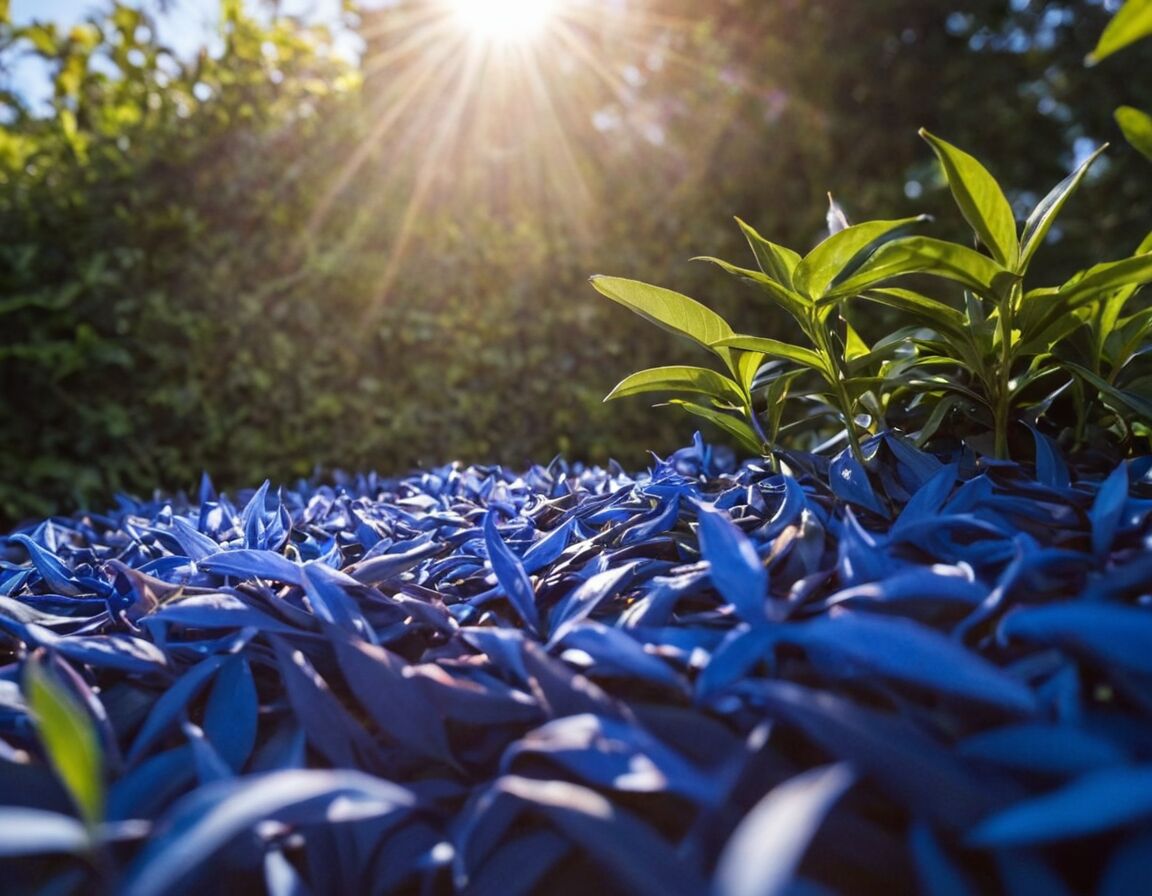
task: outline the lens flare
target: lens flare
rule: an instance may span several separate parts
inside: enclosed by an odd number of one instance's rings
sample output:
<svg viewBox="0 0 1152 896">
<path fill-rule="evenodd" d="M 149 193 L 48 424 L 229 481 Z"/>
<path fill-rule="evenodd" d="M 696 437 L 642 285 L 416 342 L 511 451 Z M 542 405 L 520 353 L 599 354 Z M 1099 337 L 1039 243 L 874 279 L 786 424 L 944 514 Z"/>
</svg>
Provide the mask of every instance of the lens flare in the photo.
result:
<svg viewBox="0 0 1152 896">
<path fill-rule="evenodd" d="M 558 9 L 561 0 L 449 0 L 458 24 L 475 38 L 484 42 L 500 44 L 520 44 L 529 42 L 544 32 Z"/>
</svg>

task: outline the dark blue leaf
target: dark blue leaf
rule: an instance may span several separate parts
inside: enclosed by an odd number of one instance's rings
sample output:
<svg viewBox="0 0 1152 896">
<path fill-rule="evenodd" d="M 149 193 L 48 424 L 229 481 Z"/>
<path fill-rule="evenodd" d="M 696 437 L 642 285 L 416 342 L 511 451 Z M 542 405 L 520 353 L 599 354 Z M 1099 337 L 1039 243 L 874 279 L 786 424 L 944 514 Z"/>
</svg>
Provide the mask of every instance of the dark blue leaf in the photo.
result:
<svg viewBox="0 0 1152 896">
<path fill-rule="evenodd" d="M 1005 799 L 1002 783 L 975 776 L 943 746 L 907 720 L 860 707 L 843 698 L 782 681 L 759 682 L 756 690 L 770 717 L 794 725 L 825 752 L 847 762 L 878 785 L 886 797 L 937 824 L 952 829 L 968 827 Z"/>
<path fill-rule="evenodd" d="M 186 744 L 177 748 L 153 755 L 128 772 L 114 783 L 109 792 L 106 815 L 109 821 L 155 818 L 170 802 L 193 784 L 195 773 L 190 747 Z"/>
<path fill-rule="evenodd" d="M 570 629 L 597 609 L 604 601 L 620 592 L 632 579 L 640 560 L 618 566 L 593 575 L 574 589 L 570 594 L 557 604 L 551 616 L 552 637 L 549 642 L 550 646 L 556 643 L 565 636 Z"/>
<path fill-rule="evenodd" d="M 1112 742 L 1071 726 L 1034 722 L 986 731 L 963 740 L 957 746 L 958 753 L 967 758 L 991 763 L 1025 772 L 1051 775 L 1072 776 L 1107 766 L 1125 764 L 1131 758 Z"/>
<path fill-rule="evenodd" d="M 1103 560 L 1112 546 L 1119 523 L 1128 497 L 1129 481 L 1127 463 L 1121 463 L 1100 486 L 1093 503 L 1090 514 L 1092 525 L 1092 542 L 1094 553 L 1099 560 Z"/>
<path fill-rule="evenodd" d="M 732 521 L 728 514 L 707 504 L 699 504 L 697 508 L 699 524 L 699 536 L 702 556 L 708 561 L 710 574 L 714 586 L 728 604 L 732 605 L 741 618 L 752 624 L 765 620 L 768 589 L 768 572 L 751 541 Z"/>
<path fill-rule="evenodd" d="M 928 691 L 960 697 L 1017 714 L 1030 714 L 1036 710 L 1036 700 L 1029 688 L 990 662 L 930 628 L 907 619 L 853 612 L 847 612 L 784 629 L 779 637 L 846 661 L 869 672 L 910 684 Z"/>
<path fill-rule="evenodd" d="M 385 737 L 417 755 L 431 758 L 450 765 L 455 763 L 442 720 L 435 712 L 435 706 L 429 702 L 421 685 L 421 678 L 412 674 L 406 662 L 385 648 L 363 643 L 346 642 L 336 639 L 332 645 L 345 680 L 360 705 L 376 723 Z"/>
<path fill-rule="evenodd" d="M 1100 896 L 1132 896 L 1145 890 L 1152 879 L 1152 828 L 1146 827 L 1130 837 L 1114 850 L 1102 875 L 1096 893 Z"/>
<path fill-rule="evenodd" d="M 955 862 L 945 851 L 927 825 L 921 823 L 913 825 L 909 835 L 909 846 L 915 864 L 919 885 L 918 892 L 927 896 L 974 896 L 975 892 Z"/>
<path fill-rule="evenodd" d="M 838 764 L 809 770 L 780 784 L 757 803 L 733 832 L 718 860 L 712 892 L 718 896 L 781 896 L 788 892 L 795 872 L 810 842 L 831 809 L 853 783 L 854 776 L 847 765 Z"/>
<path fill-rule="evenodd" d="M 640 519 L 628 528 L 621 539 L 621 545 L 627 545 L 643 542 L 674 528 L 679 518 L 680 504 L 679 496 L 674 495 L 661 506 L 657 506 L 653 512 Z"/>
<path fill-rule="evenodd" d="M 226 659 L 220 656 L 210 656 L 186 672 L 166 691 L 156 700 L 145 722 L 133 741 L 127 757 L 130 764 L 140 760 L 161 736 L 165 734 L 187 711 L 188 707 Z"/>
<path fill-rule="evenodd" d="M 1052 440 L 1033 427 L 1028 427 L 1031 429 L 1035 445 L 1036 461 L 1036 478 L 1043 485 L 1056 489 L 1067 489 L 1070 484 L 1070 474 L 1057 446 Z"/>
<path fill-rule="evenodd" d="M 206 704 L 203 725 L 204 733 L 221 757 L 235 773 L 241 771 L 250 756 L 255 743 L 258 727 L 258 697 L 249 662 L 243 656 L 233 656 L 226 660 L 219 670 Z"/>
<path fill-rule="evenodd" d="M 595 791 L 562 781 L 541 781 L 506 775 L 496 784 L 502 791 L 520 800 L 545 817 L 568 837 L 582 847 L 586 856 L 610 874 L 627 892 L 636 896 L 695 896 L 705 891 L 705 884 L 689 864 L 680 859 L 673 847 L 639 819 L 614 805 Z"/>
<path fill-rule="evenodd" d="M 972 845 L 986 847 L 1004 847 L 1043 844 L 1092 835 L 1126 826 L 1152 817 L 1152 766 L 1141 765 L 1104 769 L 1087 774 L 1059 790 L 1019 802 L 985 819 L 973 829 L 968 839 Z"/>
<path fill-rule="evenodd" d="M 1152 609 L 1094 602 L 1072 602 L 1018 610 L 1005 617 L 1000 627 L 1000 636 L 1057 646 L 1076 652 L 1082 652 L 1105 664 L 1113 663 L 1146 674 L 1152 673 Z"/>
<path fill-rule="evenodd" d="M 392 579 L 416 567 L 423 561 L 443 551 L 443 545 L 431 540 L 400 553 L 384 553 L 362 560 L 347 569 L 347 573 L 358 582 L 372 585 Z"/>
<path fill-rule="evenodd" d="M 413 805 L 412 794 L 395 784 L 351 770 L 293 770 L 256 775 L 202 787 L 182 800 L 162 822 L 132 866 L 119 891 L 126 896 L 167 896 L 179 886 L 186 891 L 194 875 L 206 880 L 214 878 L 212 859 L 222 848 L 266 819 L 297 823 L 323 820 L 332 806 L 340 802 L 354 805 L 360 817 L 405 811 Z"/>
<path fill-rule="evenodd" d="M 532 585 L 520 561 L 505 544 L 497 531 L 496 514 L 490 510 L 485 514 L 484 527 L 484 538 L 489 560 L 500 587 L 516 612 L 529 630 L 534 633 L 539 633 L 539 617 Z"/>
</svg>

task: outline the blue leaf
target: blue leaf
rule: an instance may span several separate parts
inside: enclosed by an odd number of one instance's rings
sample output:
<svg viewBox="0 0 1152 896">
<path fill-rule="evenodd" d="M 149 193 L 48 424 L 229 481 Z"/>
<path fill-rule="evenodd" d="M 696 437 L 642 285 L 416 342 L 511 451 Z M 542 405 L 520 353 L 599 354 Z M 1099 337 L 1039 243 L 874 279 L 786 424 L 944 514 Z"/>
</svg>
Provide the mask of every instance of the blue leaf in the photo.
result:
<svg viewBox="0 0 1152 896">
<path fill-rule="evenodd" d="M 1113 663 L 1146 674 L 1152 674 L 1152 609 L 1115 604 L 1091 602 L 1072 602 L 1018 610 L 1005 617 L 1000 627 L 1000 636 L 1047 644 L 1086 654 L 1105 664 Z"/>
<path fill-rule="evenodd" d="M 409 809 L 414 803 L 411 793 L 393 783 L 350 770 L 293 770 L 250 776 L 244 779 L 223 781 L 201 788 L 186 797 L 168 814 L 133 864 L 119 891 L 126 896 L 166 896 L 179 885 L 186 889 L 192 877 L 210 878 L 217 873 L 211 860 L 223 848 L 264 820 L 299 823 L 324 821 L 330 807 L 340 802 L 355 805 L 359 818 L 374 814 L 385 815 Z"/>
<path fill-rule="evenodd" d="M 1070 477 L 1068 469 L 1062 457 L 1058 448 L 1052 440 L 1033 427 L 1029 427 L 1032 433 L 1035 445 L 1036 457 L 1036 478 L 1043 485 L 1056 489 L 1067 489 L 1070 485 Z"/>
<path fill-rule="evenodd" d="M 233 656 L 226 660 L 218 672 L 205 708 L 203 725 L 204 733 L 222 758 L 234 772 L 240 772 L 250 756 L 256 740 L 258 725 L 258 697 L 249 663 L 243 656 Z"/>
<path fill-rule="evenodd" d="M 354 578 L 315 561 L 303 565 L 304 579 L 303 584 L 313 612 L 318 618 L 335 625 L 345 631 L 370 640 L 376 640 L 373 631 L 351 594 L 362 587 Z"/>
<path fill-rule="evenodd" d="M 1097 558 L 1102 561 L 1107 555 L 1112 545 L 1128 497 L 1129 483 L 1127 464 L 1122 462 L 1107 478 L 1101 485 L 1094 500 L 1090 513 L 1092 525 L 1092 540 L 1093 550 Z"/>
<path fill-rule="evenodd" d="M 551 531 L 543 538 L 532 545 L 525 553 L 523 557 L 523 565 L 526 573 L 531 575 L 550 565 L 560 556 L 567 546 L 575 526 L 575 520 L 569 519 Z"/>
<path fill-rule="evenodd" d="M 226 658 L 219 656 L 212 656 L 203 660 L 184 674 L 156 700 L 148 717 L 133 741 L 127 759 L 131 764 L 139 761 L 154 743 L 174 725 L 186 711 L 190 703 L 218 670 Z"/>
<path fill-rule="evenodd" d="M 593 612 L 604 601 L 620 592 L 634 576 L 639 561 L 624 564 L 593 575 L 578 586 L 568 595 L 556 605 L 551 616 L 552 636 L 548 645 L 553 645 L 563 638 L 570 629 Z"/>
<path fill-rule="evenodd" d="M 1111 831 L 1152 817 L 1152 766 L 1143 765 L 1104 769 L 1087 774 L 1059 790 L 1019 802 L 987 818 L 974 828 L 968 839 L 972 845 L 986 847 L 1005 847 L 1044 844 Z"/>
<path fill-rule="evenodd" d="M 829 484 L 834 494 L 842 500 L 859 506 L 887 519 L 889 514 L 875 494 L 866 472 L 849 450 L 845 448 L 831 462 L 829 470 Z"/>
<path fill-rule="evenodd" d="M 416 546 L 405 552 L 380 554 L 360 561 L 347 569 L 346 573 L 360 583 L 372 585 L 392 579 L 416 567 L 423 561 L 440 553 L 443 549 L 443 544 L 431 541 Z"/>
<path fill-rule="evenodd" d="M 1030 714 L 1036 711 L 1036 699 L 1028 687 L 988 661 L 932 629 L 910 620 L 887 616 L 847 612 L 785 629 L 779 637 L 848 661 L 873 673 L 907 683 L 931 692 L 953 695 L 1017 714 Z"/>
<path fill-rule="evenodd" d="M 780 784 L 757 803 L 732 833 L 718 860 L 712 892 L 717 896 L 784 896 L 793 880 L 794 874 L 810 842 L 831 809 L 853 783 L 854 777 L 846 764 L 838 764 L 809 770 Z"/>
<path fill-rule="evenodd" d="M 8 537 L 8 540 L 21 544 L 25 548 L 35 568 L 44 582 L 52 591 L 64 595 L 80 595 L 83 590 L 78 584 L 71 571 L 53 554 L 24 534 L 15 534 Z"/>
<path fill-rule="evenodd" d="M 939 743 L 910 721 L 860 707 L 845 699 L 783 681 L 764 681 L 757 684 L 757 695 L 763 702 L 769 717 L 797 726 L 822 750 L 853 765 L 861 774 L 873 780 L 890 800 L 945 828 L 968 827 L 1004 799 L 996 782 L 975 776 Z"/>
<path fill-rule="evenodd" d="M 448 741 L 443 723 L 428 700 L 421 686 L 421 679 L 411 674 L 408 666 L 401 658 L 382 647 L 362 643 L 344 642 L 337 638 L 332 645 L 345 680 L 360 705 L 376 723 L 383 735 L 412 753 L 452 765 L 456 764 Z"/>
<path fill-rule="evenodd" d="M 619 542 L 623 545 L 627 545 L 641 543 L 666 532 L 674 528 L 678 521 L 680 508 L 680 501 L 678 496 L 674 495 L 663 506 L 659 506 L 651 513 L 641 518 L 627 529 Z"/>
<path fill-rule="evenodd" d="M 912 826 L 909 836 L 909 845 L 915 864 L 919 886 L 918 892 L 927 896 L 972 896 L 975 892 L 953 860 L 949 857 L 926 824 L 919 823 Z"/>
<path fill-rule="evenodd" d="M 709 777 L 638 726 L 615 719 L 580 714 L 555 720 L 537 728 L 509 747 L 502 757 L 500 770 L 504 774 L 514 773 L 517 759 L 522 756 L 545 759 L 565 769 L 590 786 L 628 792 L 653 793 L 672 792 L 704 805 L 717 804 L 723 797 Z"/>
<path fill-rule="evenodd" d="M 194 526 L 184 518 L 178 516 L 173 518 L 172 525 L 172 534 L 179 543 L 186 557 L 194 561 L 200 561 L 221 551 L 221 546 L 216 541 L 200 532 L 198 528 Z"/>
<path fill-rule="evenodd" d="M 532 585 L 520 561 L 503 542 L 497 530 L 496 515 L 494 511 L 490 510 L 485 513 L 484 526 L 484 538 L 490 563 L 500 587 L 516 612 L 529 630 L 535 634 L 539 634 L 540 622 Z"/>
<path fill-rule="evenodd" d="M 1112 742 L 1083 730 L 1064 725 L 1033 722 L 986 731 L 963 740 L 957 745 L 957 752 L 966 758 L 991 763 L 1028 773 L 1071 776 L 1108 766 L 1125 764 L 1131 758 Z"/>
<path fill-rule="evenodd" d="M 697 508 L 699 524 L 699 536 L 702 556 L 708 561 L 712 583 L 725 601 L 731 604 L 741 618 L 752 624 L 766 620 L 766 604 L 769 583 L 767 570 L 750 539 L 734 524 L 728 514 L 707 504 L 699 504 Z"/>
<path fill-rule="evenodd" d="M 1130 837 L 1114 850 L 1102 875 L 1096 892 L 1098 896 L 1131 896 L 1146 889 L 1152 877 L 1152 830 L 1146 827 Z"/>
<path fill-rule="evenodd" d="M 627 632 L 595 622 L 585 621 L 570 628 L 559 642 L 561 649 L 581 651 L 595 662 L 590 674 L 597 675 L 621 675 L 666 685 L 678 690 L 684 690 L 684 682 L 663 660 L 645 651 L 642 645 Z"/>
<path fill-rule="evenodd" d="M 893 526 L 893 532 L 900 532 L 928 521 L 939 514 L 955 483 L 958 472 L 958 465 L 954 463 L 946 465 L 938 470 L 915 492 L 899 514 Z"/>
<path fill-rule="evenodd" d="M 594 790 L 559 781 L 541 781 L 506 775 L 496 783 L 502 791 L 522 801 L 544 816 L 570 839 L 581 846 L 586 856 L 610 874 L 625 891 L 636 896 L 697 896 L 706 890 L 704 882 L 689 864 L 681 859 L 671 845 L 638 818 L 617 807 Z"/>
<path fill-rule="evenodd" d="M 197 566 L 202 570 L 218 575 L 244 579 L 251 578 L 259 578 L 303 586 L 305 580 L 302 566 L 278 554 L 268 550 L 241 549 L 221 551 L 198 562 Z"/>
</svg>

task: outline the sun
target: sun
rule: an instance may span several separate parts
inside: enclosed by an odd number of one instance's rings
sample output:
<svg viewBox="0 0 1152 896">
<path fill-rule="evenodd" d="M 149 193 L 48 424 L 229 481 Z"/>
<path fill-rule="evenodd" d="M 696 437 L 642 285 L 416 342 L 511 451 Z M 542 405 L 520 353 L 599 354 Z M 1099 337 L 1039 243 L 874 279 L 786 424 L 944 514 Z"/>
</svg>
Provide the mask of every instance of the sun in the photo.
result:
<svg viewBox="0 0 1152 896">
<path fill-rule="evenodd" d="M 557 13 L 562 0 L 448 0 L 458 24 L 477 40 L 492 44 L 523 44 L 531 42 L 543 33 Z"/>
</svg>

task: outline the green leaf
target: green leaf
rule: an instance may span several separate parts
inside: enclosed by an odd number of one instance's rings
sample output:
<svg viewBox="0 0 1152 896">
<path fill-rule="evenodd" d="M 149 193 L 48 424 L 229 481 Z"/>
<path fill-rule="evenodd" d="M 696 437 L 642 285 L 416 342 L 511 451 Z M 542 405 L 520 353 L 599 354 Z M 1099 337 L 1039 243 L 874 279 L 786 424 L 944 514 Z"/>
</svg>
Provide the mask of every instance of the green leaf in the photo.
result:
<svg viewBox="0 0 1152 896">
<path fill-rule="evenodd" d="M 805 256 L 796 269 L 793 276 L 797 290 L 813 300 L 823 297 L 833 284 L 848 277 L 858 268 L 883 244 L 896 238 L 910 226 L 926 220 L 925 215 L 911 218 L 863 222 L 840 231 L 828 237 Z"/>
<path fill-rule="evenodd" d="M 1105 28 L 1095 48 L 1085 61 L 1090 65 L 1097 63 L 1134 42 L 1152 34 L 1152 0 L 1127 0 Z"/>
<path fill-rule="evenodd" d="M 802 258 L 797 252 L 766 240 L 753 228 L 738 217 L 737 222 L 749 244 L 763 273 L 778 283 L 789 289 L 793 289 L 793 273 Z"/>
<path fill-rule="evenodd" d="M 860 295 L 863 299 L 900 310 L 914 320 L 926 326 L 953 337 L 959 337 L 965 335 L 966 321 L 963 313 L 940 301 L 909 290 L 894 288 L 869 289 Z"/>
<path fill-rule="evenodd" d="M 799 321 L 807 316 L 808 301 L 792 289 L 777 282 L 766 274 L 737 266 L 718 258 L 707 256 L 696 256 L 692 261 L 704 261 L 717 265 L 728 273 L 756 286 L 766 293 L 778 305 Z"/>
<path fill-rule="evenodd" d="M 1146 422 L 1152 422 L 1152 401 L 1145 397 L 1136 393 L 1119 389 L 1083 366 L 1070 362 L 1065 361 L 1063 365 L 1077 374 L 1101 393 L 1102 398 L 1113 405 L 1118 405 L 1120 409 L 1136 414 Z"/>
<path fill-rule="evenodd" d="M 687 337 L 711 350 L 712 344 L 734 334 L 730 326 L 722 317 L 695 300 L 674 291 L 628 279 L 595 275 L 591 280 L 593 286 L 604 295 L 670 332 Z"/>
<path fill-rule="evenodd" d="M 745 422 L 720 411 L 690 402 L 677 399 L 672 399 L 669 404 L 681 407 L 689 413 L 709 421 L 727 433 L 739 442 L 745 448 L 755 454 L 763 454 L 764 448 L 759 437 L 751 427 Z"/>
<path fill-rule="evenodd" d="M 707 395 L 728 403 L 742 405 L 746 399 L 740 385 L 729 378 L 711 369 L 691 366 L 667 366 L 638 371 L 625 378 L 606 396 L 605 401 L 644 393 L 659 392 L 685 392 Z"/>
<path fill-rule="evenodd" d="M 738 353 L 736 365 L 741 384 L 745 392 L 750 394 L 756 376 L 764 362 L 764 355 L 758 352 L 750 351 L 742 351 Z"/>
<path fill-rule="evenodd" d="M 1009 203 L 998 183 L 979 161 L 967 153 L 922 129 L 919 133 L 932 147 L 941 163 L 954 198 L 962 213 L 981 241 L 1002 266 L 1015 270 L 1019 261 L 1019 249 L 1015 219 Z"/>
<path fill-rule="evenodd" d="M 64 686 L 56 680 L 38 655 L 32 654 L 25 664 L 24 687 L 27 698 L 45 754 L 74 801 L 82 818 L 91 829 L 103 819 L 104 791 L 102 755 L 96 729 L 89 715 Z"/>
<path fill-rule="evenodd" d="M 1122 106 L 1115 110 L 1114 115 L 1116 121 L 1128 143 L 1133 146 L 1136 150 L 1152 161 L 1152 116 L 1140 110 L 1130 106 Z"/>
<path fill-rule="evenodd" d="M 827 302 L 862 293 L 880 281 L 911 273 L 930 273 L 959 283 L 971 290 L 995 301 L 1015 277 L 1012 273 L 985 255 L 960 244 L 923 236 L 912 236 L 899 239 L 884 245 L 858 270 L 857 274 L 837 287 L 822 300 Z"/>
<path fill-rule="evenodd" d="M 816 351 L 803 347 L 768 338 L 745 335 L 733 335 L 717 342 L 715 346 L 762 353 L 770 357 L 789 360 L 828 375 L 830 368 Z"/>
<path fill-rule="evenodd" d="M 1108 148 L 1106 143 L 1092 153 L 1076 170 L 1057 185 L 1036 207 L 1027 219 L 1021 239 L 1022 248 L 1018 270 L 1021 274 L 1026 269 L 1033 255 L 1042 244 L 1053 222 L 1067 200 L 1076 191 L 1091 165 Z"/>
<path fill-rule="evenodd" d="M 1084 300 L 1099 297 L 1114 290 L 1143 286 L 1152 281 L 1152 251 L 1123 259 L 1094 266 L 1066 283 L 1059 291 L 1061 296 L 1074 306 Z"/>
</svg>

